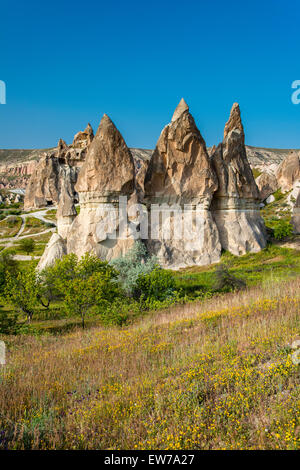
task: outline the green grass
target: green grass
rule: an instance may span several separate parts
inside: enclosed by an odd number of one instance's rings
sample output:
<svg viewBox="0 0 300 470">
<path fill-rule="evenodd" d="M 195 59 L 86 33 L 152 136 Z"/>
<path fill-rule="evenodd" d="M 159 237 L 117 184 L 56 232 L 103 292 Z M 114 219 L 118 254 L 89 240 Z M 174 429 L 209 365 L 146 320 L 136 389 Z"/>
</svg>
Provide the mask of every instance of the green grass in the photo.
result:
<svg viewBox="0 0 300 470">
<path fill-rule="evenodd" d="M 229 266 L 229 271 L 236 276 L 244 280 L 248 286 L 253 286 L 259 284 L 286 279 L 300 275 L 300 252 L 289 248 L 284 248 L 274 245 L 270 245 L 259 253 L 249 253 L 243 256 L 238 257 L 226 252 L 222 255 L 221 262 Z M 195 299 L 200 298 L 206 295 L 212 295 L 217 292 L 214 290 L 215 278 L 214 273 L 215 265 L 204 267 L 196 267 L 188 268 L 175 272 L 176 284 L 177 289 L 181 291 L 181 295 L 185 295 L 190 299 Z"/>
<path fill-rule="evenodd" d="M 22 223 L 22 218 L 17 216 L 10 216 L 5 219 L 1 221 L 0 222 L 0 239 L 3 238 L 7 238 L 14 237 L 19 231 L 21 227 Z"/>
<path fill-rule="evenodd" d="M 166 312 L 159 312 L 125 328 L 93 326 L 83 331 L 78 328 L 70 332 L 67 320 L 57 319 L 56 323 L 65 326 L 60 335 L 36 335 L 0 336 L 5 340 L 9 353 L 7 366 L 0 370 L 0 427 L 2 431 L 0 449 L 39 449 L 43 450 L 68 449 L 159 449 L 163 450 L 260 449 L 299 449 L 299 367 L 293 362 L 291 345 L 299 332 L 299 279 L 274 288 L 263 289 L 259 287 L 199 303 L 176 307 Z M 54 326 L 55 319 L 47 321 Z"/>
<path fill-rule="evenodd" d="M 25 226 L 24 231 L 22 235 L 33 234 L 35 234 L 43 231 L 49 228 L 45 222 L 41 220 L 34 217 L 27 217 L 25 222 Z"/>
<path fill-rule="evenodd" d="M 229 268 L 230 273 L 245 281 L 248 287 L 267 286 L 300 276 L 300 251 L 274 245 L 270 245 L 259 253 L 251 253 L 238 257 L 226 252 L 222 256 L 221 263 L 226 264 Z M 201 267 L 196 266 L 173 272 L 176 283 L 176 289 L 179 293 L 177 300 L 180 304 L 200 301 L 224 294 L 215 288 L 215 265 Z M 48 332 L 53 333 L 62 332 L 79 326 L 80 322 L 77 318 L 69 318 L 63 311 L 61 302 L 50 303 L 49 310 L 41 306 L 35 312 L 33 323 L 35 331 L 42 333 Z M 52 234 L 48 233 L 38 237 L 34 237 L 37 243 L 32 255 L 39 256 L 43 253 L 46 243 Z M 129 322 L 135 321 L 138 316 L 150 315 L 151 311 L 130 312 Z M 87 327 L 99 323 L 96 316 L 92 315 L 87 320 Z M 13 247 L 17 254 L 25 254 L 17 244 Z M 23 262 L 25 268 L 28 262 Z"/>
<path fill-rule="evenodd" d="M 48 232 L 41 235 L 37 235 L 30 237 L 30 238 L 34 239 L 35 243 L 35 247 L 33 252 L 29 255 L 37 256 L 41 256 L 43 253 L 47 244 L 50 239 L 52 235 L 52 232 Z M 16 242 L 13 247 L 17 255 L 18 254 L 26 255 L 26 252 L 21 248 L 20 243 L 21 242 Z"/>
<path fill-rule="evenodd" d="M 57 210 L 55 209 L 50 209 L 52 210 L 48 210 L 46 213 L 46 217 L 47 219 L 56 220 L 56 218 Z"/>
<path fill-rule="evenodd" d="M 262 173 L 259 169 L 255 168 L 253 168 L 252 171 L 253 175 L 255 179 L 259 177 Z"/>
</svg>

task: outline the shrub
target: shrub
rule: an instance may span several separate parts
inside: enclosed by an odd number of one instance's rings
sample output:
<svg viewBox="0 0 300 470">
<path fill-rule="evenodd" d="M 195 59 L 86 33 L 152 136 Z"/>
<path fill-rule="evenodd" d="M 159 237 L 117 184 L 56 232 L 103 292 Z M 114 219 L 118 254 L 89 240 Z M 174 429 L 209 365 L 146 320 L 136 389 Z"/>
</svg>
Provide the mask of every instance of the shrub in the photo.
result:
<svg viewBox="0 0 300 470">
<path fill-rule="evenodd" d="M 215 284 L 214 288 L 218 291 L 228 292 L 242 289 L 246 287 L 246 282 L 238 278 L 231 273 L 230 273 L 228 268 L 225 264 L 221 264 L 216 267 L 215 272 Z"/>
<path fill-rule="evenodd" d="M 148 304 L 153 301 L 157 301 L 161 302 L 167 299 L 171 299 L 175 294 L 175 281 L 174 277 L 171 272 L 158 268 L 147 274 L 141 274 L 138 278 L 136 284 L 135 293 L 135 297 L 139 297 L 140 299 Z"/>
<path fill-rule="evenodd" d="M 101 311 L 101 321 L 103 325 L 115 325 L 122 326 L 128 323 L 129 318 L 139 313 L 139 307 L 138 303 L 131 299 L 125 298 L 120 297 L 115 299 L 115 301 L 108 305 L 106 309 Z"/>
<path fill-rule="evenodd" d="M 278 189 L 277 191 L 273 193 L 273 195 L 275 199 L 275 201 L 279 201 L 280 200 L 285 196 L 282 192 L 281 189 Z"/>
<path fill-rule="evenodd" d="M 278 240 L 280 240 L 293 234 L 293 227 L 290 222 L 289 222 L 285 220 L 281 219 L 277 221 L 274 227 L 274 237 Z"/>
<path fill-rule="evenodd" d="M 119 274 L 119 280 L 124 290 L 127 295 L 135 295 L 137 288 L 137 281 L 139 276 L 148 274 L 158 267 L 157 257 L 153 256 L 149 256 L 145 246 L 141 241 L 136 241 L 133 247 L 125 256 L 115 259 L 110 264 L 115 267 Z"/>
</svg>

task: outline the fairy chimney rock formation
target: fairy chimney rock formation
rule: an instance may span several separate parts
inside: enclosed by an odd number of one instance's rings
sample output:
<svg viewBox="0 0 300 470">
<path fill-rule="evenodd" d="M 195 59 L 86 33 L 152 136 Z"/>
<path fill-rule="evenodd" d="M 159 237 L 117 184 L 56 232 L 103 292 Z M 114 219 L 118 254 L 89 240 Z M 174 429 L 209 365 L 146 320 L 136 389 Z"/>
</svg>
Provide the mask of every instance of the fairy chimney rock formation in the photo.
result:
<svg viewBox="0 0 300 470">
<path fill-rule="evenodd" d="M 66 239 L 73 221 L 77 214 L 74 203 L 74 195 L 70 189 L 67 185 L 63 185 L 59 200 L 59 202 L 56 217 L 57 215 L 57 226 L 58 234 L 64 239 Z"/>
<path fill-rule="evenodd" d="M 221 248 L 217 229 L 209 210 L 212 197 L 218 186 L 217 179 L 210 162 L 205 143 L 183 98 L 176 109 L 170 123 L 162 131 L 151 159 L 146 173 L 144 185 L 145 191 L 145 201 L 150 212 L 151 220 L 155 218 L 156 205 L 168 205 L 169 207 L 166 211 L 166 219 L 163 219 L 157 238 L 151 232 L 147 241 L 149 251 L 157 256 L 163 266 L 177 268 L 197 264 L 208 264 L 219 260 Z M 173 233 L 180 226 L 183 232 L 186 225 L 185 218 L 196 218 L 196 210 L 200 220 L 197 235 L 193 237 Z M 174 231 L 169 235 L 163 231 L 170 223 Z M 177 206 L 178 211 L 168 213 L 171 205 Z M 191 227 L 195 228 L 194 221 Z M 180 212 L 184 209 L 184 215 Z"/>
<path fill-rule="evenodd" d="M 135 191 L 135 174 L 133 158 L 122 136 L 108 116 L 104 115 L 94 138 L 90 146 L 84 163 L 79 173 L 76 189 L 79 195 L 80 213 L 75 219 L 69 231 L 67 242 L 67 250 L 80 256 L 87 252 L 93 252 L 103 259 L 109 260 L 125 253 L 134 243 L 133 239 L 125 233 L 120 234 L 119 219 L 119 195 L 128 198 L 132 197 Z"/>
<path fill-rule="evenodd" d="M 92 127 L 91 126 L 89 122 L 85 130 L 83 131 L 78 132 L 74 137 L 72 146 L 75 148 L 84 148 L 88 147 L 91 143 L 94 137 L 94 135 Z"/>
<path fill-rule="evenodd" d="M 38 208 L 57 203 L 59 199 L 59 165 L 58 160 L 54 154 L 45 154 L 40 160 L 36 166 L 31 176 L 26 190 L 24 202 L 24 210 Z"/>
<path fill-rule="evenodd" d="M 300 179 L 300 160 L 298 152 L 291 152 L 282 162 L 279 166 L 276 173 L 276 177 L 278 181 L 278 184 L 282 191 L 283 192 L 287 192 L 292 190 L 294 183 Z"/>
<path fill-rule="evenodd" d="M 240 255 L 249 251 L 256 252 L 265 247 L 266 243 L 264 224 L 259 212 L 259 206 L 260 196 L 246 153 L 244 131 L 240 113 L 239 105 L 235 103 L 232 108 L 229 120 L 225 126 L 223 142 L 217 148 L 211 158 L 212 163 L 218 178 L 219 186 L 214 196 L 212 205 L 213 215 L 219 230 L 222 247 L 236 255 Z"/>
<path fill-rule="evenodd" d="M 264 201 L 278 189 L 278 183 L 277 179 L 274 174 L 265 172 L 264 172 L 259 176 L 255 180 L 258 187 L 261 201 Z"/>
<path fill-rule="evenodd" d="M 298 193 L 293 209 L 291 221 L 294 229 L 294 231 L 296 234 L 300 234 L 300 187 Z"/>
</svg>

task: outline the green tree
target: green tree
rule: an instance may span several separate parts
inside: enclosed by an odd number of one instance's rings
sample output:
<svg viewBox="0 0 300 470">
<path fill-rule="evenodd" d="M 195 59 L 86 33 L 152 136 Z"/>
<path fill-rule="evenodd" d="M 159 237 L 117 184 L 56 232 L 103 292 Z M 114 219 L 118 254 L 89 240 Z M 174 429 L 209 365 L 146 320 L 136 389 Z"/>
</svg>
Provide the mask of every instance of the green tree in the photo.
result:
<svg viewBox="0 0 300 470">
<path fill-rule="evenodd" d="M 35 247 L 35 242 L 33 238 L 23 238 L 25 239 L 21 239 L 20 243 L 20 247 L 22 251 L 26 251 L 24 252 L 28 255 L 34 251 Z"/>
<path fill-rule="evenodd" d="M 115 298 L 120 296 L 121 293 L 117 279 L 118 274 L 114 267 L 102 261 L 94 255 L 88 253 L 79 260 L 76 255 L 72 254 L 67 255 L 55 262 L 54 265 L 49 267 L 40 273 L 39 278 L 39 300 L 47 299 L 47 303 L 55 298 L 60 298 L 63 302 L 64 308 L 67 314 L 81 317 L 83 329 L 84 328 L 86 315 L 92 310 L 103 315 L 108 306 Z"/>
<path fill-rule="evenodd" d="M 38 296 L 39 290 L 34 266 L 30 264 L 30 266 L 14 275 L 8 273 L 6 285 L 4 291 L 4 295 L 7 301 L 13 305 L 16 309 L 27 316 L 28 323 L 32 320 L 33 313 L 38 301 Z"/>
<path fill-rule="evenodd" d="M 79 277 L 69 280 L 63 287 L 65 291 L 64 302 L 64 306 L 67 313 L 72 316 L 79 316 L 81 319 L 83 329 L 85 326 L 85 316 L 93 309 L 103 315 L 111 302 L 112 303 L 116 297 L 120 295 L 120 292 L 117 285 L 108 273 L 96 272 L 87 277 Z"/>
<path fill-rule="evenodd" d="M 0 255 L 0 294 L 3 293 L 4 288 L 6 284 L 7 276 L 9 273 L 14 276 L 15 275 L 16 275 L 19 269 L 19 265 L 18 261 L 14 259 L 14 255 L 15 253 L 14 251 L 4 250 Z"/>
</svg>

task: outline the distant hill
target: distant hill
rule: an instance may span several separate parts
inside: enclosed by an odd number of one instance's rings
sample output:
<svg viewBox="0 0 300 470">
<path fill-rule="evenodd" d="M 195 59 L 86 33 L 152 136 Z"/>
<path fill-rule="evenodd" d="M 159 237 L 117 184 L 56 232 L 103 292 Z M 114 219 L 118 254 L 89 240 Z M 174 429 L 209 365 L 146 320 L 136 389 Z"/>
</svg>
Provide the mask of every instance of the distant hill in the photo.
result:
<svg viewBox="0 0 300 470">
<path fill-rule="evenodd" d="M 25 189 L 28 181 L 36 163 L 44 153 L 54 150 L 54 148 L 44 149 L 0 149 L 0 187 L 4 188 L 15 189 L 20 188 Z M 251 146 L 246 146 L 248 158 L 252 168 L 261 172 L 267 169 L 275 169 L 285 158 L 291 151 L 296 150 L 300 152 L 300 149 L 279 149 L 255 147 Z M 149 149 L 131 148 L 132 153 L 138 170 L 144 162 L 150 160 L 153 150 Z"/>
</svg>

